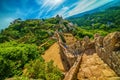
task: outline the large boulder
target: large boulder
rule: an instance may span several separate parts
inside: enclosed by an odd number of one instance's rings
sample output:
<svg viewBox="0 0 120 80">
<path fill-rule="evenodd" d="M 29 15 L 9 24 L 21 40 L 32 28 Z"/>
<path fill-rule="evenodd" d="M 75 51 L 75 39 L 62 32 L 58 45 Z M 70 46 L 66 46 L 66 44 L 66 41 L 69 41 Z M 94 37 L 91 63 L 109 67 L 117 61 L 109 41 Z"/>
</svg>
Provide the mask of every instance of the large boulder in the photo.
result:
<svg viewBox="0 0 120 80">
<path fill-rule="evenodd" d="M 115 33 L 111 33 L 105 37 L 103 41 L 103 45 L 105 49 L 111 51 L 116 50 L 116 47 L 118 50 L 118 47 L 120 51 L 120 32 L 113 32 Z"/>
<path fill-rule="evenodd" d="M 120 54 L 120 32 L 113 32 L 115 33 L 111 33 L 107 35 L 104 39 L 101 37 L 97 37 L 95 41 L 96 52 L 97 52 L 99 56 L 103 59 L 103 61 L 109 65 L 120 77 L 120 56 L 119 58 Z"/>
</svg>

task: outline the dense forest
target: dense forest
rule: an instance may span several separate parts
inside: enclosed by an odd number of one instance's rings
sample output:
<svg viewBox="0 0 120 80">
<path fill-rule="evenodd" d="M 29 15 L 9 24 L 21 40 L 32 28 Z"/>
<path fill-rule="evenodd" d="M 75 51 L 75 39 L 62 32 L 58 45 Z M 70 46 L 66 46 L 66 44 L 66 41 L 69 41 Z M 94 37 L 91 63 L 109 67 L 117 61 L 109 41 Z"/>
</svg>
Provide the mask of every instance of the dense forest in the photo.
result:
<svg viewBox="0 0 120 80">
<path fill-rule="evenodd" d="M 103 33 L 103 35 L 107 35 L 105 34 L 116 31 L 120 31 L 120 14 L 119 16 L 120 12 L 120 6 L 116 6 L 118 7 L 112 7 L 100 12 L 98 12 L 91 14 L 87 14 L 83 16 L 76 18 L 69 18 L 67 19 L 81 28 L 87 30 L 87 32 L 88 32 L 92 33 L 90 34 L 98 32 L 99 33 Z"/>
<path fill-rule="evenodd" d="M 85 36 L 89 36 L 92 40 L 94 34 L 97 33 L 98 33 L 104 36 L 111 32 L 118 31 L 120 31 L 120 7 L 113 7 L 101 12 L 100 12 L 92 14 L 88 14 L 78 18 L 70 18 L 67 20 L 65 20 L 61 17 L 57 15 L 56 17 L 47 19 L 35 19 L 25 20 L 25 21 L 19 18 L 13 21 L 9 26 L 9 27 L 3 30 L 1 30 L 0 35 L 0 80 L 4 80 L 6 78 L 10 78 L 12 77 L 16 79 L 17 80 L 26 79 L 24 80 L 34 79 L 53 80 L 59 80 L 63 78 L 62 72 L 55 66 L 53 66 L 53 61 L 51 61 L 47 63 L 44 60 L 41 56 L 45 51 L 46 50 L 57 40 L 53 39 L 54 33 L 56 30 L 60 32 L 71 32 L 77 39 L 81 39 Z"/>
</svg>

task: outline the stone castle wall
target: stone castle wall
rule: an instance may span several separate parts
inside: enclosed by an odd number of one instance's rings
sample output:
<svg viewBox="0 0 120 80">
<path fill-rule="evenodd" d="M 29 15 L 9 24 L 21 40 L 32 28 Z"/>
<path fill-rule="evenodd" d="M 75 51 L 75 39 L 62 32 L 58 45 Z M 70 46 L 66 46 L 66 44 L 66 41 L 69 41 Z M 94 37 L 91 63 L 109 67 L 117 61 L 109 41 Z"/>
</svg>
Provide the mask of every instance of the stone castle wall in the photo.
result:
<svg viewBox="0 0 120 80">
<path fill-rule="evenodd" d="M 64 59 L 65 61 L 66 59 L 65 63 L 69 66 L 68 70 L 69 70 L 65 76 L 64 80 L 74 80 L 75 76 L 76 78 L 76 72 L 77 74 L 80 64 L 80 60 L 78 56 L 80 56 L 81 55 L 80 59 L 82 57 L 81 53 L 82 53 L 87 50 L 90 49 L 95 49 L 97 54 L 98 54 L 103 61 L 110 66 L 110 68 L 114 70 L 119 77 L 120 75 L 120 32 L 116 32 L 108 34 L 106 37 L 99 36 L 97 33 L 94 37 L 94 40 L 90 41 L 89 37 L 86 37 L 82 40 L 84 41 L 79 42 L 81 41 L 76 42 L 70 45 L 67 45 L 63 44 L 59 41 L 60 43 L 59 44 L 61 48 L 62 54 L 61 54 Z"/>
<path fill-rule="evenodd" d="M 82 57 L 82 53 L 80 56 L 78 56 L 72 67 L 70 69 L 66 74 L 64 80 L 76 80 L 76 76 L 79 70 Z"/>
<path fill-rule="evenodd" d="M 95 43 L 96 53 L 100 56 L 102 60 L 110 66 L 116 73 L 116 75 L 117 73 L 119 77 L 120 75 L 120 32 L 115 32 L 113 33 L 108 34 L 105 38 L 104 36 L 104 38 L 100 36 L 96 36 L 95 39 Z"/>
</svg>

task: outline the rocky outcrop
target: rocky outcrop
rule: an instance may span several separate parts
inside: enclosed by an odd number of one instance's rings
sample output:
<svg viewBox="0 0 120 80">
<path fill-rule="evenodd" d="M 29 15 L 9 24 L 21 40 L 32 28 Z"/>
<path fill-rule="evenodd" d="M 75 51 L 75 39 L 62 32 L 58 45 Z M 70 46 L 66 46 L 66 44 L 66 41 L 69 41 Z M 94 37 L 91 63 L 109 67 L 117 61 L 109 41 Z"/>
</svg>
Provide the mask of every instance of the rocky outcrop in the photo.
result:
<svg viewBox="0 0 120 80">
<path fill-rule="evenodd" d="M 118 49 L 119 51 L 120 49 L 120 32 L 113 32 L 115 33 L 111 33 L 105 37 L 103 41 L 103 45 L 106 50 L 115 51 Z"/>
<path fill-rule="evenodd" d="M 103 58 L 103 61 L 109 65 L 120 77 L 120 32 L 115 32 L 113 33 L 108 34 L 105 38 L 104 38 L 100 36 L 95 37 L 95 45 L 96 51 L 101 58 L 102 60 Z"/>
<path fill-rule="evenodd" d="M 67 71 L 68 71 L 65 76 L 64 80 L 74 80 L 76 79 L 76 75 L 79 70 L 81 63 L 80 65 L 81 61 L 80 58 L 82 58 L 82 53 L 87 53 L 85 54 L 91 56 L 90 52 L 93 50 L 92 54 L 93 53 L 97 53 L 102 60 L 112 69 L 120 76 L 120 32 L 113 32 L 115 33 L 111 33 L 105 37 L 100 36 L 99 34 L 95 34 L 94 39 L 95 40 L 90 40 L 89 37 L 86 36 L 82 41 L 79 41 L 75 40 L 72 36 L 71 38 L 71 34 L 65 34 L 65 39 L 66 41 L 64 42 L 60 39 L 59 34 L 58 32 L 57 34 L 58 38 L 58 42 L 61 49 L 61 56 L 65 62 L 64 62 L 67 66 L 68 67 Z"/>
<path fill-rule="evenodd" d="M 82 41 L 82 46 L 83 50 L 92 49 L 96 48 L 93 46 L 95 46 L 93 41 L 90 41 L 89 37 L 87 36 L 85 36 Z"/>
</svg>

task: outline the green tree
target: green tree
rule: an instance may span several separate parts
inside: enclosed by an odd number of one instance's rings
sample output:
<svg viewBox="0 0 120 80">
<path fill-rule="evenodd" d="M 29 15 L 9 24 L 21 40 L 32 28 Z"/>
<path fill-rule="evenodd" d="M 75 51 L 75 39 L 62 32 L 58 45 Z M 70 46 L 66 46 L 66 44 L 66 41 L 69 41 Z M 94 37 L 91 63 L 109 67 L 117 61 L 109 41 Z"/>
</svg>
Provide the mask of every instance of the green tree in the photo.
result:
<svg viewBox="0 0 120 80">
<path fill-rule="evenodd" d="M 26 64 L 25 68 L 26 70 L 23 74 L 23 76 L 34 79 L 38 79 L 49 80 L 61 80 L 63 76 L 58 68 L 53 66 L 53 61 L 51 61 L 47 63 L 45 63 L 39 59 L 35 60 L 30 62 L 31 63 Z"/>
<path fill-rule="evenodd" d="M 8 42 L 0 44 L 0 80 L 4 79 L 6 77 L 11 77 L 15 75 L 20 75 L 22 74 L 22 70 L 25 64 L 32 60 L 37 59 L 35 58 L 39 57 L 39 53 L 36 46 L 35 45 L 25 44 L 19 44 L 15 42 Z"/>
</svg>

